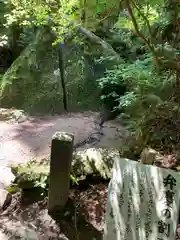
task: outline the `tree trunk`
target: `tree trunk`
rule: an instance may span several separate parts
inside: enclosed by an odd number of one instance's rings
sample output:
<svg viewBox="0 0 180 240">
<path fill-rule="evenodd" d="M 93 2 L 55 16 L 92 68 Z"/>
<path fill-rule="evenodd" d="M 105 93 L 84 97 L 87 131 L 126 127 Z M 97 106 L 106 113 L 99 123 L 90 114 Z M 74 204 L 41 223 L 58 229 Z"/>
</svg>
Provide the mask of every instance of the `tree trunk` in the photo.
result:
<svg viewBox="0 0 180 240">
<path fill-rule="evenodd" d="M 63 101 L 64 109 L 67 113 L 68 110 L 67 103 L 67 95 L 65 81 L 65 73 L 64 66 L 63 51 L 63 45 L 64 44 L 60 43 L 58 45 L 58 61 L 60 74 L 61 80 L 61 84 L 63 92 Z"/>
</svg>

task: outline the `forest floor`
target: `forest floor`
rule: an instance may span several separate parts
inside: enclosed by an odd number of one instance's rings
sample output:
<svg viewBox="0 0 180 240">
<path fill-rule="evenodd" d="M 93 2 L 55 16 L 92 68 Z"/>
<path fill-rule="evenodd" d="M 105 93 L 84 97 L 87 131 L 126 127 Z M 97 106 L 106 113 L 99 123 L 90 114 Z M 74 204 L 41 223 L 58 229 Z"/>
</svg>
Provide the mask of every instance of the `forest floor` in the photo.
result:
<svg viewBox="0 0 180 240">
<path fill-rule="evenodd" d="M 42 197 L 36 190 L 24 192 L 19 192 L 13 195 L 13 199 L 10 205 L 4 211 L 0 213 L 0 240 L 18 239 L 39 240 L 100 240 L 102 239 L 107 198 L 108 185 L 108 181 L 95 181 L 86 181 L 86 184 L 76 186 L 70 189 L 69 198 L 67 205 L 61 215 L 57 217 L 56 221 L 48 214 L 47 207 L 47 193 Z M 74 133 L 75 137 L 75 144 L 82 142 L 88 138 L 92 133 L 97 133 L 98 131 L 96 122 L 98 113 L 90 112 L 84 113 L 72 113 L 64 115 L 56 116 L 36 117 L 20 118 L 20 121 L 7 121 L 0 117 L 0 166 L 6 166 L 11 163 L 21 163 L 29 160 L 33 158 L 43 158 L 50 154 L 50 147 L 52 135 L 57 131 L 64 131 Z M 78 150 L 93 147 L 118 148 L 123 140 L 127 132 L 117 119 L 104 124 L 101 130 L 103 134 L 98 140 L 92 143 L 82 145 L 75 150 Z M 180 239 L 180 224 L 178 228 L 176 239 Z"/>
<path fill-rule="evenodd" d="M 37 192 L 26 192 L 22 193 L 20 192 L 13 195 L 13 200 L 11 204 L 4 212 L 0 214 L 0 240 L 7 240 L 11 239 L 14 240 L 18 239 L 37 240 L 102 240 L 105 214 L 107 198 L 108 184 L 107 182 L 100 182 L 95 184 L 90 183 L 89 185 L 84 188 L 76 188 L 70 189 L 69 198 L 67 205 L 60 216 L 56 218 L 49 216 L 47 208 L 47 197 L 38 200 L 38 196 Z M 31 195 L 35 195 L 34 202 Z"/>
<path fill-rule="evenodd" d="M 102 239 L 102 235 L 107 197 L 108 182 L 89 182 L 86 186 L 80 185 L 70 190 L 69 201 L 60 222 L 56 222 L 48 215 L 47 208 L 47 197 L 41 198 L 36 192 L 18 193 L 13 196 L 13 200 L 11 204 L 0 216 L 0 240 L 14 239 L 17 234 L 25 236 L 23 232 L 15 234 L 23 226 L 30 231 L 34 231 L 37 237 L 27 239 L 49 240 L 47 239 L 76 240 L 88 240 Z M 97 131 L 97 126 L 96 122 L 98 113 L 92 112 L 86 112 L 84 113 L 73 113 L 57 116 L 35 117 L 25 118 L 20 121 L 13 121 L 11 122 L 1 119 L 0 124 L 0 166 L 6 166 L 13 163 L 21 163 L 36 157 L 43 158 L 50 154 L 50 147 L 52 135 L 57 131 L 73 132 L 75 136 L 75 144 L 87 139 L 90 134 Z M 102 130 L 103 134 L 100 140 L 94 144 L 96 145 L 86 144 L 75 150 L 79 150 L 90 147 L 118 148 L 122 139 L 126 134 L 126 130 L 115 120 L 104 124 Z"/>
</svg>

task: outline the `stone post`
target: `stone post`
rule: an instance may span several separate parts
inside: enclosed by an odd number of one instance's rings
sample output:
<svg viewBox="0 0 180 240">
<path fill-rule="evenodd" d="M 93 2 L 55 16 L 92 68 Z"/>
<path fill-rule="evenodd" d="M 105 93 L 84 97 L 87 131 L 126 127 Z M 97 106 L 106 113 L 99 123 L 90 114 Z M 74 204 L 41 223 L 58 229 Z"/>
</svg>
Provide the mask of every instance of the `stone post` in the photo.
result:
<svg viewBox="0 0 180 240">
<path fill-rule="evenodd" d="M 48 200 L 48 209 L 49 213 L 53 214 L 58 211 L 61 211 L 67 202 L 68 198 L 70 181 L 70 176 L 72 157 L 73 149 L 74 135 L 72 134 L 67 133 L 63 132 L 57 132 L 53 135 L 52 140 L 51 150 L 50 169 L 49 187 Z"/>
</svg>

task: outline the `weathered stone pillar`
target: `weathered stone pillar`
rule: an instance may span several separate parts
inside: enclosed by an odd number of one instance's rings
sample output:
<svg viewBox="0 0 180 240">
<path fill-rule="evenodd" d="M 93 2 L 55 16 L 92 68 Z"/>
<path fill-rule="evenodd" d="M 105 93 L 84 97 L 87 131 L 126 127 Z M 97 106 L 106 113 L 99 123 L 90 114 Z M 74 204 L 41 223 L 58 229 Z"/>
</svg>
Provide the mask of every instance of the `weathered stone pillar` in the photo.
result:
<svg viewBox="0 0 180 240">
<path fill-rule="evenodd" d="M 50 170 L 50 174 L 48 204 L 48 209 L 49 213 L 53 214 L 58 211 L 62 210 L 66 203 L 67 203 L 69 191 L 70 177 L 71 166 L 73 149 L 74 135 L 72 134 L 67 133 L 63 132 L 57 132 L 53 135 L 52 140 L 51 151 Z"/>
</svg>

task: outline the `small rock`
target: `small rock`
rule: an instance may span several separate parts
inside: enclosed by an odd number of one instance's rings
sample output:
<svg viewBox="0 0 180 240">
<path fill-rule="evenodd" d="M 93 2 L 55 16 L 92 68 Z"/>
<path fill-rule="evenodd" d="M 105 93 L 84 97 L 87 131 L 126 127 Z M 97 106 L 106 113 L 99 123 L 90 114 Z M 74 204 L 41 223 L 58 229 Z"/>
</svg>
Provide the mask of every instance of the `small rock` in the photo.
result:
<svg viewBox="0 0 180 240">
<path fill-rule="evenodd" d="M 8 192 L 6 190 L 0 189 L 0 210 L 4 209 L 6 206 L 10 205 L 12 199 L 12 195 Z"/>
<path fill-rule="evenodd" d="M 150 165 L 154 165 L 158 167 L 172 169 L 177 169 L 178 171 L 177 164 L 178 166 L 177 156 L 175 154 L 165 155 L 160 154 L 160 153 L 153 149 L 149 148 L 144 148 L 141 154 L 139 162 L 141 163 Z"/>
<path fill-rule="evenodd" d="M 139 162 L 143 164 L 152 165 L 153 165 L 157 157 L 158 155 L 159 157 L 159 153 L 153 149 L 151 148 L 144 148 L 141 154 Z"/>
<path fill-rule="evenodd" d="M 120 156 L 118 150 L 112 149 L 94 148 L 90 148 L 82 151 L 75 152 L 73 155 L 72 167 L 72 171 L 75 175 L 76 176 L 86 176 L 90 174 L 97 174 L 97 176 L 101 176 L 104 179 L 110 179 L 112 174 L 112 169 L 114 161 L 114 157 L 116 156 Z"/>
<path fill-rule="evenodd" d="M 9 186 L 14 182 L 15 178 L 15 177 L 10 168 L 2 166 L 0 166 L 0 183 L 2 186 L 3 184 L 5 188 Z"/>
</svg>

